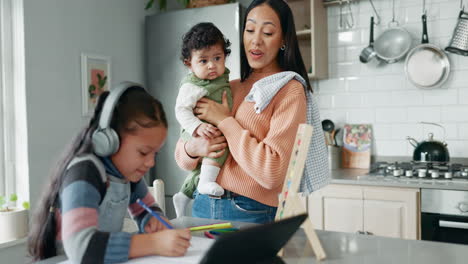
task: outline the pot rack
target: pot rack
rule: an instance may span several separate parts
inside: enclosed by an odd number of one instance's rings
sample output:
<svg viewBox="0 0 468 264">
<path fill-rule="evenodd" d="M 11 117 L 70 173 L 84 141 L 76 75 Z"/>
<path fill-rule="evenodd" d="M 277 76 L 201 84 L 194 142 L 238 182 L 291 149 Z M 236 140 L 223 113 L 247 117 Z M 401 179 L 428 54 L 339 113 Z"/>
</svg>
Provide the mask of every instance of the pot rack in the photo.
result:
<svg viewBox="0 0 468 264">
<path fill-rule="evenodd" d="M 334 5 L 339 5 L 350 4 L 354 2 L 358 2 L 360 0 L 323 0 L 323 5 L 326 7 Z M 381 20 L 380 16 L 377 11 L 374 5 L 373 0 L 369 0 L 376 17 L 376 20 L 375 25 L 379 25 Z"/>
<path fill-rule="evenodd" d="M 323 4 L 325 7 L 328 6 L 334 5 L 345 4 L 349 2 L 357 2 L 360 0 L 323 0 Z"/>
</svg>

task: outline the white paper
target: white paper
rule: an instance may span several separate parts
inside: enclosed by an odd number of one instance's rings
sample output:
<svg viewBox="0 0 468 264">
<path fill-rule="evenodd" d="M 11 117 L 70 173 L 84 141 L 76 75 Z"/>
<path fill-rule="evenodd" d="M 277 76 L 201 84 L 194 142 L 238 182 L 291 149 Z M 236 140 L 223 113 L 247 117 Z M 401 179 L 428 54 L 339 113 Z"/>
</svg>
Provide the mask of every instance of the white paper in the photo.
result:
<svg viewBox="0 0 468 264">
<path fill-rule="evenodd" d="M 216 240 L 202 237 L 192 236 L 191 245 L 188 249 L 184 257 L 177 257 L 149 256 L 140 258 L 133 259 L 124 263 L 139 264 L 143 264 L 147 263 L 156 264 L 172 264 L 170 263 L 180 264 L 199 263 L 204 255 L 205 253 L 214 242 Z M 68 261 L 60 262 L 60 264 L 71 264 L 71 262 L 67 260 Z"/>
</svg>

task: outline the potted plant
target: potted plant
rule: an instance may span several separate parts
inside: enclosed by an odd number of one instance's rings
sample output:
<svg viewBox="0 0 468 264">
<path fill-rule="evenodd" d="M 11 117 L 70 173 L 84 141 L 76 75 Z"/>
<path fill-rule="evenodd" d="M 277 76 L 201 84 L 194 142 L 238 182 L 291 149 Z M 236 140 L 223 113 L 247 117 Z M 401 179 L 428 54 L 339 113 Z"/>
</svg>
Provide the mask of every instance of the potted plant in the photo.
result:
<svg viewBox="0 0 468 264">
<path fill-rule="evenodd" d="M 15 205 L 18 199 L 17 194 L 11 194 L 8 200 L 5 196 L 0 196 L 0 243 L 22 238 L 27 236 L 28 230 L 28 224 L 29 206 L 30 208 L 29 202 L 23 202 L 22 208 L 16 207 Z"/>
</svg>

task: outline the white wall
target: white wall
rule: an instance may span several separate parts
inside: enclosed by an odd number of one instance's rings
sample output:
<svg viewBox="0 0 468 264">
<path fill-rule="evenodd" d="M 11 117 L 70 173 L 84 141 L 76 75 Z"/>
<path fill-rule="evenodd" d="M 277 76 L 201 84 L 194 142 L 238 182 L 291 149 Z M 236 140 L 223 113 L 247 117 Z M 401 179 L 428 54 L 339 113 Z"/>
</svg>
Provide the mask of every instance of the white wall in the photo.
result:
<svg viewBox="0 0 468 264">
<path fill-rule="evenodd" d="M 25 26 L 26 74 L 30 173 L 30 182 L 32 209 L 37 201 L 41 187 L 49 173 L 49 169 L 70 139 L 87 123 L 88 119 L 81 116 L 81 90 L 80 57 L 81 52 L 88 52 L 111 57 L 111 71 L 112 83 L 127 80 L 144 82 L 143 32 L 144 28 L 144 1 L 124 0 L 82 0 L 78 1 L 66 0 L 26 0 L 24 4 Z"/>
<path fill-rule="evenodd" d="M 124 0 L 24 0 L 24 7 L 27 108 L 29 153 L 30 191 L 31 208 L 35 208 L 41 190 L 48 176 L 50 168 L 71 138 L 86 124 L 88 119 L 81 116 L 81 93 L 80 52 L 88 52 L 110 56 L 112 61 L 111 70 L 112 84 L 124 80 L 144 82 L 144 47 L 144 18 L 146 14 L 144 7 L 146 1 Z M 24 245 L 0 250 L 0 259 L 7 257 L 9 263 L 25 263 L 24 259 L 15 259 L 14 256 L 25 256 Z"/>
<path fill-rule="evenodd" d="M 406 136 L 412 136 L 418 139 L 426 138 L 428 132 L 435 132 L 437 139 L 442 139 L 441 129 L 431 126 L 416 124 L 420 121 L 436 122 L 441 124 L 446 128 L 448 147 L 452 157 L 468 157 L 468 57 L 448 53 L 452 69 L 450 77 L 443 87 L 435 90 L 422 90 L 415 87 L 406 79 L 403 61 L 397 63 L 378 66 L 374 63 L 364 64 L 360 63 L 358 58 L 362 49 L 368 45 L 370 17 L 373 13 L 369 0 L 361 0 L 351 6 L 355 23 L 353 28 L 344 30 L 339 28 L 339 6 L 331 6 L 328 10 L 329 44 L 329 63 L 330 79 L 316 82 L 314 86 L 319 89 L 321 117 L 335 121 L 341 126 L 345 123 L 370 123 L 374 126 L 375 146 L 375 154 L 379 156 L 405 156 L 412 155 L 413 147 L 406 142 Z M 429 42 L 443 48 L 447 46 L 457 21 L 460 1 L 456 0 L 426 0 L 428 22 Z M 422 0 L 395 0 L 396 20 L 410 32 L 414 39 L 414 46 L 421 42 L 422 28 L 421 18 L 422 12 Z M 373 0 L 383 21 L 376 29 L 375 38 L 385 29 L 392 16 L 392 0 Z"/>
</svg>

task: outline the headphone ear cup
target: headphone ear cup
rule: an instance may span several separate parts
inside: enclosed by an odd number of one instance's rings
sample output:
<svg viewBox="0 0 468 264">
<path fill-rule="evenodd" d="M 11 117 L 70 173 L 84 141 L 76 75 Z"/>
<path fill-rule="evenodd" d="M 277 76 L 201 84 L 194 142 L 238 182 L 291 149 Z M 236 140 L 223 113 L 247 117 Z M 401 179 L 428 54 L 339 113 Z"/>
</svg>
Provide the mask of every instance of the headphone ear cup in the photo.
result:
<svg viewBox="0 0 468 264">
<path fill-rule="evenodd" d="M 108 128 L 106 129 L 99 129 L 94 132 L 92 136 L 92 140 L 93 146 L 94 151 L 98 156 L 105 157 L 109 156 L 113 154 L 118 151 L 119 145 L 119 138 L 117 134 L 113 129 Z"/>
</svg>

